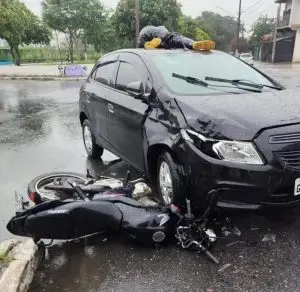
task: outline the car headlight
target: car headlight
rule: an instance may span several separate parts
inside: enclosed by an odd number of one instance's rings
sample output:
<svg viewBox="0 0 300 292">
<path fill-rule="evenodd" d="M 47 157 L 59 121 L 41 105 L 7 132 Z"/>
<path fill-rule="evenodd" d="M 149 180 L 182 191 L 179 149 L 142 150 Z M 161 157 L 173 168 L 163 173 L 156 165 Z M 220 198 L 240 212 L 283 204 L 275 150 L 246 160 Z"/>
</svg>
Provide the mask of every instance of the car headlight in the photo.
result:
<svg viewBox="0 0 300 292">
<path fill-rule="evenodd" d="M 220 157 L 220 159 L 232 162 L 241 163 L 261 165 L 264 163 L 256 150 L 254 146 L 251 142 L 224 141 L 220 141 L 213 145 L 213 149 L 216 154 Z"/>
<path fill-rule="evenodd" d="M 192 142 L 195 146 L 204 152 L 204 153 L 219 159 L 230 162 L 248 164 L 263 165 L 264 163 L 254 146 L 252 142 L 227 141 L 211 139 L 191 130 L 181 130 L 181 134 L 184 140 Z"/>
</svg>

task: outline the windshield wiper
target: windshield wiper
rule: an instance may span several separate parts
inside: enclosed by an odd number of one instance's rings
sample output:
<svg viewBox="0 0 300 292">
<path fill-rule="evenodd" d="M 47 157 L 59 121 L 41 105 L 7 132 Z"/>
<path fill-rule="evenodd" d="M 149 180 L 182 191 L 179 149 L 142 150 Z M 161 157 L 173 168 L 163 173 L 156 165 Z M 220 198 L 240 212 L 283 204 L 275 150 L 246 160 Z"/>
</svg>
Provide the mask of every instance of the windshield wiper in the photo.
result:
<svg viewBox="0 0 300 292">
<path fill-rule="evenodd" d="M 209 76 L 205 77 L 205 80 L 212 81 L 220 82 L 225 83 L 229 83 L 236 86 L 246 86 L 261 90 L 264 87 L 266 87 L 278 90 L 282 90 L 282 88 L 277 86 L 268 85 L 264 84 L 258 84 L 252 81 L 245 80 L 239 79 L 234 79 L 230 80 L 230 79 L 217 78 L 213 77 L 207 77 Z"/>
<path fill-rule="evenodd" d="M 209 84 L 206 82 L 200 79 L 194 77 L 181 75 L 180 74 L 172 73 L 172 77 L 173 77 L 184 80 L 185 81 L 192 84 L 196 84 L 201 85 L 205 87 L 207 87 Z"/>
<path fill-rule="evenodd" d="M 199 85 L 205 87 L 220 87 L 233 88 L 235 87 L 229 86 L 220 86 L 213 84 L 208 83 L 200 79 L 194 77 L 181 75 L 180 74 L 172 73 L 172 77 L 173 77 L 184 80 L 185 81 L 191 84 Z M 246 88 L 238 86 L 243 84 L 238 84 L 231 82 L 227 82 L 242 90 L 254 92 L 261 92 L 262 86 L 255 85 L 255 86 L 252 84 L 251 83 L 246 83 L 248 87 L 253 87 L 255 88 Z M 212 78 L 214 79 L 212 81 L 226 80 L 227 79 Z M 211 78 L 213 77 L 205 77 L 207 78 Z M 226 82 L 224 81 L 219 81 L 222 82 Z M 249 86 L 248 84 L 249 84 L 251 85 Z"/>
</svg>

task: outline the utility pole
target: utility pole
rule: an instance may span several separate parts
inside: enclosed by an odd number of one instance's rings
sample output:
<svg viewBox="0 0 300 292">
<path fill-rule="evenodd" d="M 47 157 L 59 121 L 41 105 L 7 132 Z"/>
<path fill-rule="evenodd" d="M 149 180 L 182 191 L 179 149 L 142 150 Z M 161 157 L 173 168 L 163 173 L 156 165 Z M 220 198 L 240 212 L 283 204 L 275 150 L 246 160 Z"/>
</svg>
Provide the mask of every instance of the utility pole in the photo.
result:
<svg viewBox="0 0 300 292">
<path fill-rule="evenodd" d="M 135 3 L 135 10 L 136 26 L 136 45 L 138 40 L 140 29 L 140 0 L 136 0 Z"/>
<path fill-rule="evenodd" d="M 240 28 L 241 12 L 241 4 L 242 0 L 239 0 L 239 9 L 238 18 L 237 33 L 237 39 L 236 43 L 237 47 L 236 50 L 236 54 L 240 53 L 239 52 L 239 44 Z"/>
<path fill-rule="evenodd" d="M 281 4 L 280 2 L 277 10 L 277 16 L 275 28 L 274 35 L 273 43 L 272 54 L 272 61 L 274 64 L 275 60 L 276 52 L 277 34 L 277 29 L 279 25 L 280 20 L 281 8 Z"/>
</svg>

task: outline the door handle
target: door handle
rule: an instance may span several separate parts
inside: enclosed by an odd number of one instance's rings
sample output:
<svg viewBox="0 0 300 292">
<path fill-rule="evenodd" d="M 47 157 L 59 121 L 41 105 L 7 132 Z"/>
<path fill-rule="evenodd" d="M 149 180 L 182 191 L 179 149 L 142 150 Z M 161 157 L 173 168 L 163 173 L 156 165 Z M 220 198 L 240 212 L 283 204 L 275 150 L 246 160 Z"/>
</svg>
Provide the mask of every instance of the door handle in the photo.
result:
<svg viewBox="0 0 300 292">
<path fill-rule="evenodd" d="M 109 103 L 108 106 L 108 110 L 112 115 L 114 113 L 114 109 L 113 105 Z"/>
</svg>

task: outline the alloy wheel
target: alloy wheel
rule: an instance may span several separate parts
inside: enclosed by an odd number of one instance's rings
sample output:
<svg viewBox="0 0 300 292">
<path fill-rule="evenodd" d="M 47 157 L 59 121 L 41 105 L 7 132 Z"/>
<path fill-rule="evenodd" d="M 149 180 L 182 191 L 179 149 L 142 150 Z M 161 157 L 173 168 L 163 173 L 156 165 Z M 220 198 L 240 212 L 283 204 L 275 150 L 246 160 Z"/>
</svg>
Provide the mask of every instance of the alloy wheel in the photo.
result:
<svg viewBox="0 0 300 292">
<path fill-rule="evenodd" d="M 91 153 L 92 151 L 93 143 L 92 139 L 92 135 L 89 127 L 88 126 L 84 126 L 83 132 L 84 144 L 86 149 L 88 153 Z"/>
<path fill-rule="evenodd" d="M 170 205 L 172 201 L 173 195 L 173 188 L 171 172 L 168 164 L 164 161 L 160 164 L 159 173 L 159 183 L 160 189 L 164 202 L 166 205 Z"/>
</svg>

